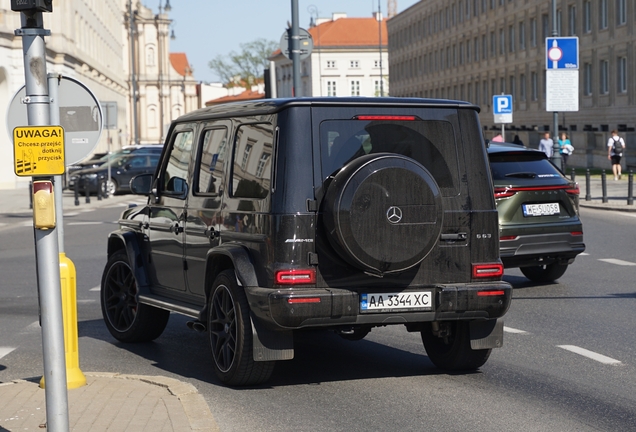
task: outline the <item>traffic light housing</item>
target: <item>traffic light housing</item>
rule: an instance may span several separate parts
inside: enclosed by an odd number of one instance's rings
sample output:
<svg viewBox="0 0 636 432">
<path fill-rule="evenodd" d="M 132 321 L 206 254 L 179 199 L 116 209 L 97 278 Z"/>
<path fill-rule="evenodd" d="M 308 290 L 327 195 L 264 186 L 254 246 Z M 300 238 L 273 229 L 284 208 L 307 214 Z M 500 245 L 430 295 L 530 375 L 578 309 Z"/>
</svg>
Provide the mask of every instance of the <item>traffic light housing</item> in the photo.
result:
<svg viewBox="0 0 636 432">
<path fill-rule="evenodd" d="M 52 0 L 11 0 L 11 10 L 19 12 L 52 12 Z"/>
</svg>

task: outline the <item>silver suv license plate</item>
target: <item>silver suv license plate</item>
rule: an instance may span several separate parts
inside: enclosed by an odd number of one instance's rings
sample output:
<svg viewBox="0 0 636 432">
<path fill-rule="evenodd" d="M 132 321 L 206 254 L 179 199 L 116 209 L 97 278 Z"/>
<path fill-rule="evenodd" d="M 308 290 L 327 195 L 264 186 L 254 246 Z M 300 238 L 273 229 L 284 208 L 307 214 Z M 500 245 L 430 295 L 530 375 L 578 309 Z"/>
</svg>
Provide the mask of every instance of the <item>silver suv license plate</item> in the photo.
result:
<svg viewBox="0 0 636 432">
<path fill-rule="evenodd" d="M 421 292 L 385 293 L 381 293 L 361 294 L 360 306 L 361 312 L 382 312 L 399 310 L 404 311 L 432 310 L 432 296 L 431 291 L 423 291 Z"/>
</svg>

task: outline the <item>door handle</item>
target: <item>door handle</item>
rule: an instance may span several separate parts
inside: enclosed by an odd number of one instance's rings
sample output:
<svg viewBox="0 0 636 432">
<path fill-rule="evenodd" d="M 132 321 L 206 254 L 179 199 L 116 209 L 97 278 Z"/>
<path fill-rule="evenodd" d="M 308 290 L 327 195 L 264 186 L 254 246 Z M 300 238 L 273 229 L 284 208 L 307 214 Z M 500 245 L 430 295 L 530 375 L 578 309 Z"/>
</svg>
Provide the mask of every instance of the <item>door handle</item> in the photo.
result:
<svg viewBox="0 0 636 432">
<path fill-rule="evenodd" d="M 204 233 L 210 240 L 214 240 L 217 235 L 220 233 L 213 228 L 209 228 L 205 230 Z"/>
<path fill-rule="evenodd" d="M 170 227 L 170 232 L 172 232 L 177 235 L 183 232 L 183 227 L 178 224 L 175 224 Z"/>
</svg>

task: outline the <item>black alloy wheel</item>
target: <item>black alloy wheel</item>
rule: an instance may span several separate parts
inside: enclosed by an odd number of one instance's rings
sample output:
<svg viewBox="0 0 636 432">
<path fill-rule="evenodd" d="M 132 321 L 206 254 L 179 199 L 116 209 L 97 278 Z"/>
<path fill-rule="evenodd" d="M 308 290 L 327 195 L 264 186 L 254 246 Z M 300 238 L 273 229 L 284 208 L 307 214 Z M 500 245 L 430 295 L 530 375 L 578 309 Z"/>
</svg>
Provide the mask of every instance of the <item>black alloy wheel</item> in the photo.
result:
<svg viewBox="0 0 636 432">
<path fill-rule="evenodd" d="M 253 358 L 253 341 L 252 328 L 246 296 L 241 287 L 239 287 L 233 270 L 226 270 L 219 274 L 215 281 L 209 297 L 208 316 L 208 332 L 214 363 L 215 372 L 221 381 L 227 385 L 242 386 L 259 384 L 270 378 L 274 367 L 274 362 L 256 362 Z"/>
<path fill-rule="evenodd" d="M 170 315 L 169 311 L 142 304 L 138 300 L 138 288 L 134 274 L 128 262 L 128 255 L 121 251 L 114 254 L 109 260 L 103 274 L 101 288 L 101 305 L 103 317 L 110 333 L 118 340 L 124 342 L 143 342 L 153 340 L 160 336 L 167 324 Z"/>
</svg>

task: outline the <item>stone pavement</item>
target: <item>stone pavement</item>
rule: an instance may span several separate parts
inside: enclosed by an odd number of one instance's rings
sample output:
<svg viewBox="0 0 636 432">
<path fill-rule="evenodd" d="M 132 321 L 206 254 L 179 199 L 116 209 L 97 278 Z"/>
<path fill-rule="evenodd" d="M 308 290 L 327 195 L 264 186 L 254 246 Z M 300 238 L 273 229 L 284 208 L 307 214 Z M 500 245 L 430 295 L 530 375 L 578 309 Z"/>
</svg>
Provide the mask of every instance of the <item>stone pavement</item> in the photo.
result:
<svg viewBox="0 0 636 432">
<path fill-rule="evenodd" d="M 606 194 L 607 202 L 603 203 L 603 193 L 602 182 L 600 178 L 591 178 L 589 192 L 587 189 L 587 184 L 585 176 L 577 177 L 574 179 L 579 183 L 580 191 L 579 203 L 580 207 L 607 210 L 630 212 L 636 212 L 636 204 L 627 204 L 628 194 L 628 175 L 622 174 L 622 180 L 614 181 L 611 173 L 607 175 L 606 186 Z M 586 200 L 587 195 L 589 195 L 590 200 Z M 635 189 L 632 193 L 636 193 Z"/>
<path fill-rule="evenodd" d="M 140 431 L 161 432 L 203 431 L 212 432 L 220 430 L 205 400 L 191 384 L 163 376 L 139 376 L 89 372 L 84 371 L 88 385 L 68 391 L 69 413 L 69 426 L 71 431 L 82 432 L 121 431 L 136 432 Z M 45 391 L 39 387 L 39 376 L 37 380 L 18 380 L 0 384 L 0 432 L 11 431 L 46 431 L 46 418 Z M 143 197 L 131 195 L 120 195 L 100 200 L 90 195 L 90 203 L 85 203 L 85 197 L 79 197 L 79 205 L 75 206 L 75 196 L 66 190 L 63 194 L 64 214 L 96 210 L 106 207 L 119 206 L 122 210 L 130 203 L 140 204 L 144 202 Z M 16 189 L 0 191 L 0 215 L 31 215 L 28 186 Z M 0 223 L 0 229 L 9 229 L 10 225 Z"/>
<path fill-rule="evenodd" d="M 191 431 L 214 432 L 219 430 L 206 402 L 193 385 L 178 380 L 161 376 L 140 376 L 103 373 L 86 373 L 87 385 L 68 391 L 69 421 L 69 430 L 79 432 L 125 431 L 130 432 L 172 432 Z M 41 431 L 46 429 L 46 417 L 45 390 L 41 389 L 37 382 L 21 380 L 0 384 L 0 431 Z"/>
</svg>

